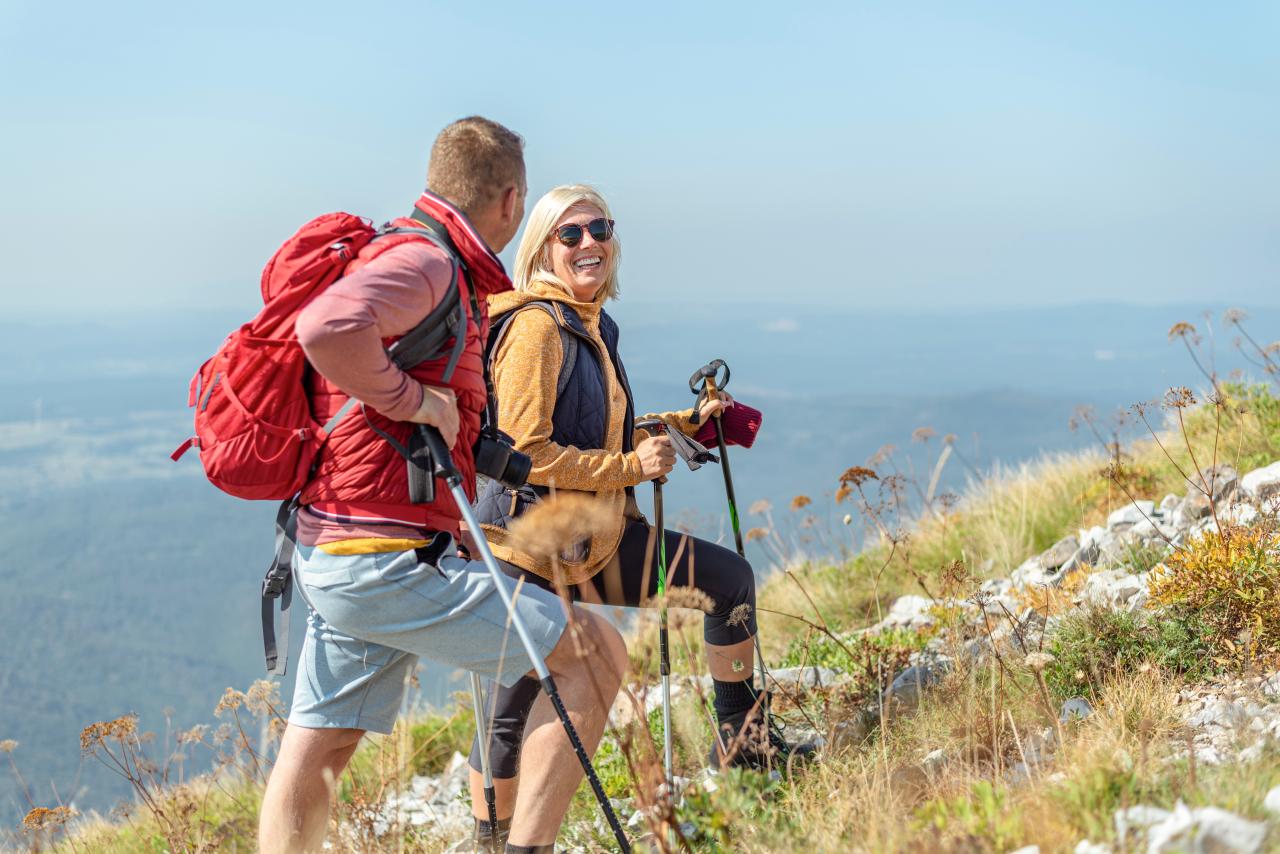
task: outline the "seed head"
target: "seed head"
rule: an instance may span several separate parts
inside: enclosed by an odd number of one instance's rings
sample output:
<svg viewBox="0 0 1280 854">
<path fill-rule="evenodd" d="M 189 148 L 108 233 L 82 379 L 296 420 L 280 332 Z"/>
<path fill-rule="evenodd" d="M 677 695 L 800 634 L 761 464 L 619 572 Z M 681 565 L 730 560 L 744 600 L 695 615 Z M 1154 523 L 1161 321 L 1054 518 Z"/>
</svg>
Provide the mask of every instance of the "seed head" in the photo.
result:
<svg viewBox="0 0 1280 854">
<path fill-rule="evenodd" d="M 1196 398 L 1190 389 L 1184 386 L 1177 386 L 1167 390 L 1164 397 L 1164 407 L 1171 409 L 1183 409 L 1192 406 L 1196 403 Z"/>
<path fill-rule="evenodd" d="M 936 430 L 930 427 L 920 427 L 913 431 L 912 436 L 912 441 L 920 443 L 926 443 L 932 438 L 936 436 Z"/>
<path fill-rule="evenodd" d="M 245 694 L 231 687 L 227 687 L 222 697 L 215 708 L 215 715 L 221 715 L 226 712 L 238 709 L 245 704 L 247 698 Z"/>
<path fill-rule="evenodd" d="M 252 684 L 245 695 L 245 702 L 247 709 L 257 715 L 267 715 L 280 706 L 280 701 L 278 689 L 278 684 L 270 680 L 259 679 Z"/>
<path fill-rule="evenodd" d="M 558 555 L 575 544 L 592 538 L 595 533 L 605 531 L 617 521 L 606 505 L 590 493 L 574 492 L 560 492 L 535 504 L 526 512 L 511 523 L 509 533 L 512 544 L 536 558 L 549 559 Z"/>
<path fill-rule="evenodd" d="M 868 465 L 874 467 L 888 460 L 897 450 L 893 444 L 887 444 L 880 447 L 868 460 Z"/>
<path fill-rule="evenodd" d="M 843 485 L 851 484 L 857 486 L 869 480 L 874 480 L 879 478 L 873 469 L 861 466 L 854 466 L 843 472 L 839 478 L 839 482 Z"/>
<path fill-rule="evenodd" d="M 1025 665 L 1032 670 L 1038 673 L 1043 671 L 1049 664 L 1056 660 L 1052 654 L 1043 652 L 1035 652 L 1027 655 L 1024 661 Z"/>
<path fill-rule="evenodd" d="M 45 830 L 63 826 L 78 814 L 72 807 L 60 806 L 53 808 L 38 807 L 29 811 L 23 819 L 23 827 L 29 830 Z"/>
<path fill-rule="evenodd" d="M 106 739 L 111 738 L 122 741 L 136 733 L 138 719 L 135 714 L 129 714 L 110 721 L 94 723 L 83 729 L 80 738 L 82 750 L 87 752 L 92 751 Z"/>
<path fill-rule="evenodd" d="M 708 612 L 714 610 L 714 603 L 710 596 L 703 591 L 693 587 L 681 586 L 666 589 L 666 605 L 673 608 L 684 608 Z"/>
<path fill-rule="evenodd" d="M 730 626 L 746 626 L 752 614 L 752 606 L 747 603 L 741 603 L 731 610 L 726 622 Z"/>
</svg>

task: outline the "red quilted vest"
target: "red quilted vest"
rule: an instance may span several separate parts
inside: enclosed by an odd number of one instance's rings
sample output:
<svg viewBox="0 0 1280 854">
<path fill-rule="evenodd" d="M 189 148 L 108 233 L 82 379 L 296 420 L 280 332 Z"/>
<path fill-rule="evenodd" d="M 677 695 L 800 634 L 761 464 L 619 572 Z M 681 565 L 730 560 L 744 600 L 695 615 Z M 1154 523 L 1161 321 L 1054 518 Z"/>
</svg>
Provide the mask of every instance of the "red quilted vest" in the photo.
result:
<svg viewBox="0 0 1280 854">
<path fill-rule="evenodd" d="M 370 423 L 405 445 L 413 426 L 407 423 L 391 421 L 368 406 L 350 412 L 336 428 L 320 451 L 314 475 L 301 492 L 300 502 L 328 518 L 356 523 L 396 523 L 457 533 L 460 514 L 446 484 L 437 481 L 435 501 L 427 506 L 410 504 L 406 460 L 370 427 Z M 485 287 L 483 278 L 459 274 L 459 291 L 468 313 L 465 347 L 450 382 L 441 381 L 447 359 L 432 360 L 407 371 L 414 380 L 426 384 L 451 387 L 457 396 L 461 429 L 452 455 L 470 497 L 474 498 L 475 471 L 472 448 L 480 430 L 482 413 L 486 404 L 486 387 L 483 372 L 483 349 L 488 330 L 487 293 L 511 287 L 503 272 L 500 281 Z M 347 397 L 316 372 L 311 372 L 309 392 L 314 420 L 323 424 L 341 408 Z M 393 235 L 373 242 L 362 248 L 346 272 L 352 273 L 382 254 L 408 242 L 423 240 L 411 235 Z M 465 258 L 475 247 L 468 246 L 470 226 L 466 230 L 448 229 Z M 479 318 L 473 318 L 469 290 L 479 280 L 478 295 Z M 421 227 L 419 223 L 404 217 L 392 225 L 414 228 Z M 383 339 L 384 346 L 390 346 L 396 338 Z M 487 248 L 482 251 L 498 263 Z"/>
</svg>

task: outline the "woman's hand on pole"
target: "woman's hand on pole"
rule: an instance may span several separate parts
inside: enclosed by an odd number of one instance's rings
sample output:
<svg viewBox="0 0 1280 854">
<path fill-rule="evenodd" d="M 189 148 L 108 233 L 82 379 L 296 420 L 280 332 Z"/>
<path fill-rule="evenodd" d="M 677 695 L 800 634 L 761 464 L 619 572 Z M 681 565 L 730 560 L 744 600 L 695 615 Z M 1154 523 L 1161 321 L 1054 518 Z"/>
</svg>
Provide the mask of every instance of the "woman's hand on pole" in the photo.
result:
<svg viewBox="0 0 1280 854">
<path fill-rule="evenodd" d="M 426 424 L 437 428 L 450 449 L 454 447 L 457 441 L 460 425 L 456 395 L 452 389 L 432 386 L 423 384 L 423 400 L 418 410 L 409 420 L 414 423 Z"/>
<path fill-rule="evenodd" d="M 732 406 L 734 401 L 730 394 L 724 391 L 718 391 L 718 399 L 712 398 L 703 403 L 699 411 L 699 423 L 704 423 L 709 419 L 719 415 L 726 409 Z"/>
<path fill-rule="evenodd" d="M 676 460 L 676 454 L 669 437 L 662 435 L 649 437 L 643 440 L 638 444 L 635 450 L 640 462 L 642 473 L 645 480 L 652 480 L 666 475 L 674 468 Z"/>
</svg>

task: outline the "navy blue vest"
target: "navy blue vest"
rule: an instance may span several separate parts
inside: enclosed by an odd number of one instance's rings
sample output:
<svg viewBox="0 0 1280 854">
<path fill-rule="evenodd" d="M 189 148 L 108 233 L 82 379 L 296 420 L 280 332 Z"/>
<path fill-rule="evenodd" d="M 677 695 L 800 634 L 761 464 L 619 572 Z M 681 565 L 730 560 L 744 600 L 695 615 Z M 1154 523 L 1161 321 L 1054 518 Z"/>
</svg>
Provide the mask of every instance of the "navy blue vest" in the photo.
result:
<svg viewBox="0 0 1280 854">
<path fill-rule="evenodd" d="M 559 310 L 550 312 L 562 330 L 562 339 L 568 347 L 576 347 L 576 357 L 553 409 L 551 440 L 563 446 L 573 446 L 585 451 L 605 448 L 609 404 L 607 386 L 597 346 L 589 335 L 576 311 L 568 305 L 550 302 L 541 304 Z M 528 485 L 518 490 L 507 489 L 495 481 L 485 480 L 480 489 L 476 504 L 476 514 L 481 523 L 503 527 L 549 489 L 540 485 Z M 619 327 L 602 308 L 599 320 L 600 332 L 618 381 L 625 393 L 626 403 L 622 441 L 623 452 L 633 451 L 634 402 L 623 364 L 618 353 Z M 546 310 L 538 305 L 527 304 L 490 318 L 489 347 L 486 354 L 486 368 L 494 346 L 517 313 L 524 310 L 535 311 Z"/>
</svg>

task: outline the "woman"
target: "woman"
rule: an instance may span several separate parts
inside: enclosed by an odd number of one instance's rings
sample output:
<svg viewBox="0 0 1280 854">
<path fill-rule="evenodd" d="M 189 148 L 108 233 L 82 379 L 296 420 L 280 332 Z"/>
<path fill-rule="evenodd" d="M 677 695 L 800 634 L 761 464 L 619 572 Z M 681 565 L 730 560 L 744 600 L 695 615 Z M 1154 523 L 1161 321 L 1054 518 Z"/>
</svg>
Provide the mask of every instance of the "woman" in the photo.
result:
<svg viewBox="0 0 1280 854">
<path fill-rule="evenodd" d="M 633 487 L 669 473 L 676 461 L 669 437 L 634 434 L 634 406 L 617 346 L 618 328 L 602 306 L 617 295 L 621 248 L 607 203 L 593 187 L 575 185 L 556 187 L 538 201 L 530 216 L 515 259 L 514 290 L 490 298 L 490 365 L 498 409 L 498 425 L 532 461 L 530 487 L 510 491 L 491 481 L 482 489 L 478 513 L 494 552 L 511 575 L 548 588 L 556 576 L 560 590 L 587 601 L 636 607 L 656 595 L 657 575 L 651 528 L 637 508 Z M 714 706 L 726 745 L 759 714 L 753 677 L 753 640 L 756 630 L 754 574 L 749 564 L 733 551 L 703 540 L 665 530 L 669 588 L 693 586 L 711 599 L 704 621 L 707 660 L 714 687 Z M 555 561 L 520 550 L 504 526 L 550 488 L 592 493 L 609 523 L 595 526 L 590 539 Z M 528 675 L 519 684 L 496 692 L 490 750 L 500 817 L 512 814 L 521 737 L 540 684 Z M 731 757 L 732 764 L 755 765 L 784 760 L 791 749 L 771 727 L 768 747 L 753 738 Z M 484 815 L 478 744 L 472 749 L 472 792 L 478 822 Z M 655 415 L 688 435 L 696 432 L 691 410 Z M 702 406 L 700 422 L 733 404 L 724 393 Z M 717 767 L 722 757 L 713 743 L 710 760 Z"/>
</svg>

